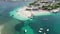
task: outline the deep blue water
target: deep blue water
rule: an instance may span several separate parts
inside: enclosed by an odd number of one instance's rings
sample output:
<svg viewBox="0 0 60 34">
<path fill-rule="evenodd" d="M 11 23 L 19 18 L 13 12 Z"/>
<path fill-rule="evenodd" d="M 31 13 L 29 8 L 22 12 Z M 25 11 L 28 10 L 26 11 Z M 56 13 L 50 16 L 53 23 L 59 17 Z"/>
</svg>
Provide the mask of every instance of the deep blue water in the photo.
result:
<svg viewBox="0 0 60 34">
<path fill-rule="evenodd" d="M 49 16 L 41 16 L 35 17 L 32 19 L 34 20 L 29 22 L 33 22 L 29 24 L 30 26 L 34 31 L 34 33 L 41 34 L 39 33 L 38 32 L 39 28 L 42 27 L 44 28 L 44 31 L 42 32 L 45 32 L 46 28 L 49 28 L 50 30 L 51 31 L 46 33 L 49 34 L 60 34 L 60 11 L 59 13 L 53 14 Z M 9 16 L 9 12 L 18 7 L 22 7 L 26 5 L 28 3 L 26 2 L 1 2 L 0 0 L 0 24 L 9 23 L 11 23 L 7 21 L 15 20 L 14 18 L 10 17 Z M 44 19 L 48 19 L 49 20 L 44 20 Z M 15 21 L 12 22 L 17 23 Z M 24 3 L 25 3 L 25 4 L 24 5 Z M 19 21 L 20 20 L 18 20 L 18 21 Z M 16 20 L 16 21 L 17 21 L 17 20 Z"/>
<path fill-rule="evenodd" d="M 31 1 L 29 0 L 28 1 L 24 1 L 12 2 L 8 2 L 0 1 L 0 23 L 1 21 L 2 23 L 1 24 L 6 22 L 8 20 L 10 19 L 9 16 L 9 12 L 19 7 L 22 7 L 26 5 Z M 2 21 L 6 21 L 5 22 L 2 22 Z M 5 19 L 6 19 L 6 20 L 5 20 Z"/>
<path fill-rule="evenodd" d="M 53 15 L 53 14 L 49 16 L 43 16 L 35 17 L 33 21 L 31 22 L 33 23 L 30 23 L 31 28 L 36 32 L 34 33 L 43 34 L 38 32 L 39 30 L 39 28 L 44 28 L 43 32 L 46 32 L 46 29 L 50 29 L 50 32 L 47 32 L 47 34 L 60 34 L 59 31 L 60 31 L 59 27 L 60 28 L 59 24 L 60 25 L 59 21 L 60 23 L 60 15 Z M 44 19 L 48 19 L 49 20 L 44 20 Z"/>
</svg>

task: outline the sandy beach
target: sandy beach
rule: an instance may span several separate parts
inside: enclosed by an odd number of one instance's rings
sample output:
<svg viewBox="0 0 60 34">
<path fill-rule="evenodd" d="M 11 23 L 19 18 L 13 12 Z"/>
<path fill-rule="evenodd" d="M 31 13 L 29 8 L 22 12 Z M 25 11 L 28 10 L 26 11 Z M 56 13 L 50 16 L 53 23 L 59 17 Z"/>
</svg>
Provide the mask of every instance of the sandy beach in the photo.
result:
<svg viewBox="0 0 60 34">
<path fill-rule="evenodd" d="M 17 13 L 18 15 L 22 15 L 28 18 L 29 16 L 30 18 L 32 14 L 35 16 L 40 15 L 38 16 L 45 15 L 49 15 L 50 13 L 51 12 L 44 10 L 34 11 L 30 10 L 32 11 L 28 11 L 24 10 L 28 7 L 24 6 L 23 8 L 19 9 Z"/>
<path fill-rule="evenodd" d="M 60 10 L 60 8 L 55 9 L 51 10 L 51 12 L 59 12 Z"/>
<path fill-rule="evenodd" d="M 26 20 L 31 18 L 29 17 L 36 16 L 41 16 L 46 15 L 50 15 L 52 14 L 48 11 L 41 10 L 37 11 L 34 11 L 30 10 L 32 11 L 28 11 L 25 9 L 29 7 L 25 6 L 21 8 L 20 8 L 17 10 L 11 11 L 10 14 L 13 15 L 14 18 L 21 20 Z"/>
</svg>

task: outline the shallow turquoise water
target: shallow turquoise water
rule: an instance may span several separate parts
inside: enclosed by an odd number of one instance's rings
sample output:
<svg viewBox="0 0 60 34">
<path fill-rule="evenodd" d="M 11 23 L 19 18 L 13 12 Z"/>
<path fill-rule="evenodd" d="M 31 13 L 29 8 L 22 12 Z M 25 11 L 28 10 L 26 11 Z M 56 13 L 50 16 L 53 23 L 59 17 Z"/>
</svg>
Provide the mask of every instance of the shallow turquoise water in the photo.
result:
<svg viewBox="0 0 60 34">
<path fill-rule="evenodd" d="M 49 32 L 47 32 L 47 34 L 60 34 L 60 12 L 59 13 L 53 14 L 52 15 L 48 15 L 48 16 L 37 16 L 33 18 L 33 20 L 22 21 L 25 22 L 25 23 L 22 24 L 25 24 L 26 25 L 21 27 L 19 25 L 18 30 L 21 29 L 23 27 L 23 28 L 27 26 L 27 29 L 29 30 L 29 33 L 23 33 L 23 31 L 19 33 L 20 34 L 22 33 L 22 34 L 31 34 L 30 31 L 32 31 L 32 34 L 43 34 L 44 32 L 46 32 L 46 29 L 49 28 L 50 30 Z M 20 22 L 22 23 L 21 21 L 9 16 L 9 14 L 7 15 L 7 13 L 3 11 L 3 12 L 1 12 L 1 14 L 0 14 L 0 24 L 9 23 L 7 25 L 10 26 L 11 28 L 13 28 L 12 26 L 13 26 L 13 24 L 18 23 L 19 24 Z M 38 31 L 40 27 L 44 28 L 43 33 L 40 33 Z M 15 31 L 14 34 L 18 34 Z M 8 12 L 9 10 L 8 11 L 7 10 L 4 10 Z M 44 20 L 44 19 L 48 19 L 48 20 Z M 14 30 L 15 30 L 15 27 L 14 27 Z M 14 10 L 16 7 L 13 9 Z M 31 30 L 29 28 L 31 28 Z M 21 5 L 20 6 L 21 7 Z M 29 25 L 27 26 L 27 25 Z M 7 4 L 8 5 L 8 4 Z M 23 4 L 22 5 L 23 5 Z M 6 7 L 5 8 L 6 8 Z M 10 8 L 9 9 L 10 9 Z M 11 10 L 12 11 L 12 10 Z M 29 26 L 29 27 L 28 27 Z M 19 28 L 20 27 L 20 28 Z M 23 29 L 22 30 L 23 30 Z M 33 31 L 32 31 L 33 30 Z"/>
<path fill-rule="evenodd" d="M 32 20 L 29 20 L 29 19 L 24 21 L 24 23 L 25 25 L 22 28 L 19 28 L 22 29 L 23 28 L 23 29 L 27 29 L 28 30 L 28 32 L 26 33 L 25 34 L 31 34 L 31 32 L 29 31 L 30 29 L 33 29 L 31 30 L 33 34 L 43 34 L 45 31 L 47 34 L 60 34 L 60 27 L 59 27 L 60 26 L 60 23 L 59 22 L 60 22 L 60 12 L 57 13 L 54 13 L 50 15 L 45 15 L 45 16 L 35 16 L 32 18 Z M 39 31 L 39 28 L 44 28 L 44 29 L 42 33 L 37 32 Z M 50 31 L 48 32 L 46 31 L 46 29 L 50 29 Z M 20 30 L 20 32 L 22 32 L 24 34 L 24 30 Z M 46 21 L 45 19 L 47 19 Z M 29 26 L 27 27 L 27 26 Z M 20 26 L 21 27 L 21 26 Z M 29 28 L 29 29 L 28 29 Z M 18 30 L 17 30 L 18 31 Z M 28 32 L 29 32 L 29 33 Z"/>
<path fill-rule="evenodd" d="M 26 25 L 22 27 L 25 27 L 27 28 L 24 29 L 29 28 L 27 27 L 25 26 L 28 26 L 33 29 L 31 31 L 33 30 L 33 34 L 43 34 L 45 32 L 48 34 L 60 34 L 60 14 L 58 12 L 57 14 L 53 14 L 48 16 L 38 16 L 34 17 L 31 21 L 29 20 L 25 22 Z M 38 30 L 39 32 L 39 28 L 44 28 L 43 33 L 39 33 Z M 48 31 L 47 33 L 46 29 L 50 29 L 49 33 Z M 49 20 L 44 20 L 44 19 L 48 19 Z M 27 30 L 29 31 L 31 29 Z M 28 23 L 29 21 L 29 25 Z M 30 32 L 28 33 L 30 34 Z M 23 31 L 22 30 L 22 32 L 23 32 Z M 27 33 L 26 32 L 26 34 L 27 34 Z"/>
</svg>

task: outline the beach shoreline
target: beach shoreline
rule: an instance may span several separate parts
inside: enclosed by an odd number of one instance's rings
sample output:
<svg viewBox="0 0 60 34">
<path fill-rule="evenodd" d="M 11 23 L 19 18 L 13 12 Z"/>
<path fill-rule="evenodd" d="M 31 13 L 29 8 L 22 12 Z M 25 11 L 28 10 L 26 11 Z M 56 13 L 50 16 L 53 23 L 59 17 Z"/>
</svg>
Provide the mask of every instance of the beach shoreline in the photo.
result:
<svg viewBox="0 0 60 34">
<path fill-rule="evenodd" d="M 38 11 L 26 11 L 27 6 L 25 6 L 23 7 L 18 9 L 10 12 L 10 15 L 13 15 L 14 18 L 21 20 L 27 20 L 31 18 L 29 17 L 36 16 L 40 16 L 47 15 L 51 15 L 51 13 L 47 11 L 42 10 Z"/>
</svg>

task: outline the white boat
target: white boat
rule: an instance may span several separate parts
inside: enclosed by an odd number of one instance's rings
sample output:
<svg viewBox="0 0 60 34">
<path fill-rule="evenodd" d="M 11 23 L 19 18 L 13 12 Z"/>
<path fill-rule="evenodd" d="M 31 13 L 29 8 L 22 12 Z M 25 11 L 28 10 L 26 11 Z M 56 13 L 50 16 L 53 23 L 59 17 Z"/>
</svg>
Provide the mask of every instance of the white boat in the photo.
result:
<svg viewBox="0 0 60 34">
<path fill-rule="evenodd" d="M 26 33 L 27 31 L 25 28 L 24 32 Z"/>
</svg>

